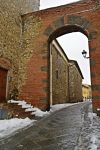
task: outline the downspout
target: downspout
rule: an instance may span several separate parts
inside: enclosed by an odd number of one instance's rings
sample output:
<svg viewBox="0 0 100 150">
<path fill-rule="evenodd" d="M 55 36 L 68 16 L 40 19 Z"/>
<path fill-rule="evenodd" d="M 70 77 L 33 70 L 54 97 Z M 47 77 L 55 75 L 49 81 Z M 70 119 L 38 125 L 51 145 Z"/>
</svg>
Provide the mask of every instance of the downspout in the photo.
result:
<svg viewBox="0 0 100 150">
<path fill-rule="evenodd" d="M 50 43 L 50 105 L 51 107 L 53 103 L 52 98 L 52 47 L 51 49 L 52 45 Z"/>
<path fill-rule="evenodd" d="M 70 89 L 69 76 L 69 69 L 70 65 L 68 65 L 68 102 L 70 102 Z"/>
</svg>

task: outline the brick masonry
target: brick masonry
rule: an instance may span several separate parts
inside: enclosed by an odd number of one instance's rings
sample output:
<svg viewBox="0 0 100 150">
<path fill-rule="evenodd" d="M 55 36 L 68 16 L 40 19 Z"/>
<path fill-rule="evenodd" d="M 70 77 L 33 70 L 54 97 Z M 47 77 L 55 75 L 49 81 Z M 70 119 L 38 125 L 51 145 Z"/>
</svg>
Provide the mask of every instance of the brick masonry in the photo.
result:
<svg viewBox="0 0 100 150">
<path fill-rule="evenodd" d="M 99 98 L 100 93 L 99 89 L 95 88 L 95 85 L 100 85 L 100 61 L 99 63 L 100 56 L 99 49 L 100 45 L 99 40 L 100 42 L 100 26 L 99 28 L 100 21 L 99 12 L 100 14 L 100 9 L 99 1 L 97 0 L 84 0 L 82 1 L 67 5 L 49 9 L 27 14 L 22 16 L 22 19 L 25 25 L 24 30 L 24 34 L 23 38 L 25 45 L 24 51 L 29 51 L 30 49 L 34 51 L 31 56 L 31 59 L 28 61 L 26 74 L 27 78 L 24 82 L 24 84 L 21 88 L 20 95 L 20 97 L 25 96 L 26 90 L 28 94 L 31 90 L 32 99 L 30 101 L 34 102 L 33 103 L 33 104 L 41 99 L 41 97 L 45 97 L 48 101 L 45 103 L 41 101 L 41 106 L 46 107 L 48 106 L 50 99 L 50 95 L 49 90 L 50 92 L 49 75 L 50 71 L 49 50 L 48 48 L 51 41 L 57 37 L 64 34 L 72 32 L 80 32 L 84 34 L 88 37 L 89 41 L 90 51 L 90 55 L 91 59 L 90 60 L 92 76 L 92 86 L 94 86 L 93 95 L 94 98 L 95 96 L 95 100 L 93 100 L 93 107 L 95 110 L 97 104 L 99 100 L 96 96 L 98 96 Z M 47 71 L 43 71 L 42 72 L 41 67 L 45 66 L 46 70 Z M 46 87 L 47 91 L 46 92 L 42 89 Z M 30 82 L 35 84 L 30 86 L 29 84 Z M 30 71 L 34 77 L 30 76 Z M 37 26 L 34 25 L 36 24 L 35 20 L 37 20 Z M 31 34 L 29 35 L 28 36 L 30 30 Z M 42 82 L 45 80 L 47 82 Z M 99 91 L 95 93 L 95 91 Z M 28 100 L 31 98 L 27 98 Z M 95 76 L 92 75 L 95 74 Z M 100 107 L 100 105 L 97 106 Z"/>
<path fill-rule="evenodd" d="M 12 80 L 11 85 L 16 85 L 18 92 L 18 97 L 26 100 L 34 105 L 37 105 L 42 108 L 45 109 L 49 107 L 50 99 L 50 81 L 49 83 L 50 76 L 50 72 L 49 45 L 52 40 L 61 35 L 66 34 L 72 32 L 80 32 L 86 35 L 89 39 L 90 55 L 91 58 L 90 61 L 92 77 L 93 95 L 94 99 L 93 100 L 93 110 L 100 106 L 100 98 L 99 100 L 100 93 L 100 89 L 95 88 L 100 85 L 100 45 L 100 25 L 99 27 L 100 21 L 100 0 L 85 0 L 71 4 L 53 8 L 26 14 L 20 16 L 20 14 L 16 15 L 16 11 L 15 6 L 12 10 L 6 5 L 1 0 L 0 6 L 3 6 L 0 11 L 2 12 L 0 16 L 2 21 L 0 24 L 0 28 L 2 32 L 0 32 L 1 36 L 0 37 L 0 46 L 2 50 L 0 53 L 0 56 L 6 58 L 12 62 L 12 76 L 13 76 Z M 7 10 L 9 10 L 9 16 Z M 9 3 L 13 5 L 14 7 L 13 3 Z M 43 89 L 46 88 L 46 90 Z"/>
</svg>

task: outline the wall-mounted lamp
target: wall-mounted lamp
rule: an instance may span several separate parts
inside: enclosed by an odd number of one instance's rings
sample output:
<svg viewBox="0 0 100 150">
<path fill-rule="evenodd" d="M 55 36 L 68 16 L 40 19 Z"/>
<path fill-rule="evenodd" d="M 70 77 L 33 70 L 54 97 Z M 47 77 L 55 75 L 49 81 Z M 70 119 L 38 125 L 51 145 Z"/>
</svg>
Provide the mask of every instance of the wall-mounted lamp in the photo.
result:
<svg viewBox="0 0 100 150">
<path fill-rule="evenodd" d="M 86 57 L 87 53 L 84 49 L 82 52 L 83 57 L 88 59 L 89 58 L 91 57 Z"/>
</svg>

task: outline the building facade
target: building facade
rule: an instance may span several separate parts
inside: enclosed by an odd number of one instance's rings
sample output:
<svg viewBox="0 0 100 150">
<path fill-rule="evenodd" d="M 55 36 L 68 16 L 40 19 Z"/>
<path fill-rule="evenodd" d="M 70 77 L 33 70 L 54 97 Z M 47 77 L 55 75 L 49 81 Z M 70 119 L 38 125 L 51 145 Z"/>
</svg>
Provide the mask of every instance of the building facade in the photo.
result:
<svg viewBox="0 0 100 150">
<path fill-rule="evenodd" d="M 69 63 L 69 102 L 79 102 L 83 101 L 82 94 L 82 82 L 83 76 L 78 64 L 75 60 L 70 60 Z"/>
<path fill-rule="evenodd" d="M 47 109 L 50 104 L 50 54 L 49 45 L 51 41 L 60 36 L 69 33 L 76 32 L 80 32 L 86 36 L 87 36 L 89 44 L 90 54 L 91 60 L 90 58 L 91 73 L 92 91 L 93 99 L 92 104 L 93 102 L 93 107 L 94 113 L 100 106 L 100 69 L 98 69 L 100 66 L 100 58 L 99 54 L 100 40 L 100 29 L 98 25 L 100 22 L 100 6 L 98 0 L 85 0 L 74 3 L 67 5 L 57 7 L 26 14 L 26 9 L 24 14 L 22 16 L 22 12 L 18 4 L 18 10 L 15 6 L 14 1 L 8 0 L 1 0 L 0 3 L 0 65 L 2 77 L 0 80 L 5 84 L 0 87 L 0 90 L 5 89 L 5 90 L 1 92 L 6 94 L 6 98 L 13 97 L 20 99 L 24 99 L 29 102 L 40 107 L 40 108 Z M 7 79 L 7 82 L 4 80 L 6 75 Z M 17 1 L 15 2 L 21 2 L 21 0 Z"/>
<path fill-rule="evenodd" d="M 49 84 L 51 85 L 51 91 L 52 95 L 51 100 L 52 103 L 51 104 L 65 103 L 68 102 L 78 102 L 83 101 L 82 94 L 82 82 L 83 76 L 79 66 L 77 62 L 78 61 L 73 60 L 69 60 L 67 56 L 62 48 L 57 41 L 58 40 L 53 40 L 50 46 L 50 54 L 51 60 L 50 58 L 51 69 L 51 73 L 53 73 L 49 76 L 52 78 L 51 81 L 53 83 Z"/>
<path fill-rule="evenodd" d="M 34 100 L 33 102 L 33 98 L 32 96 L 34 92 L 34 88 L 33 87 L 33 91 L 29 90 L 22 90 L 22 82 L 24 86 L 24 83 L 27 78 L 25 74 L 26 74 L 27 64 L 31 57 L 33 52 L 31 49 L 27 49 L 27 42 L 32 46 L 31 36 L 32 36 L 30 32 L 29 33 L 30 28 L 28 26 L 28 34 L 26 29 L 26 31 L 25 32 L 25 27 L 27 30 L 27 27 L 21 16 L 22 15 L 33 12 L 34 11 L 39 10 L 39 6 L 40 0 L 8 0 L 9 1 L 4 0 L 4 1 L 0 0 L 0 30 L 1 28 L 0 35 L 0 87 L 0 98 L 0 102 L 6 101 L 4 100 L 7 99 L 18 99 L 20 98 L 32 103 L 34 105 L 41 106 L 42 108 L 41 103 L 46 101 L 45 96 L 45 94 L 42 98 L 39 92 L 33 97 L 37 97 L 37 95 L 41 97 L 39 100 Z M 54 104 L 61 103 L 69 102 L 69 91 L 69 61 L 66 55 L 63 50 L 59 44 L 56 40 L 53 40 L 50 47 L 51 54 L 52 60 L 51 64 L 52 68 L 52 76 L 50 73 L 50 104 Z M 34 31 L 42 25 L 37 24 L 38 19 L 36 19 L 31 23 L 36 23 L 34 26 Z M 40 85 L 35 84 L 30 81 L 28 84 L 29 86 L 34 84 L 34 87 L 38 86 L 37 87 L 37 92 L 38 90 Z M 47 89 L 48 88 L 44 87 L 43 89 L 46 93 Z M 37 73 L 38 72 L 39 75 L 40 73 L 35 67 Z M 45 71 L 45 68 L 40 68 L 44 71 Z M 35 47 L 34 43 L 33 42 L 33 47 Z M 32 76 L 30 71 L 30 77 Z"/>
<path fill-rule="evenodd" d="M 82 87 L 82 93 L 83 99 L 84 101 L 89 100 L 93 99 L 92 98 L 92 93 L 91 86 L 87 84 L 83 84 Z"/>
<path fill-rule="evenodd" d="M 50 84 L 52 92 L 51 91 L 52 95 L 51 100 L 51 104 L 55 104 L 64 103 L 68 102 L 69 97 L 68 88 L 68 59 L 64 52 L 62 48 L 57 41 L 58 40 L 53 40 L 50 46 L 51 60 L 51 73 L 50 77 L 52 78 L 51 81 L 52 83 Z"/>
<path fill-rule="evenodd" d="M 22 77 L 23 75 L 22 71 L 20 71 L 22 66 L 19 64 L 21 64 L 20 61 L 22 57 L 22 54 L 21 56 L 23 49 L 22 43 L 23 28 L 23 24 L 22 20 L 21 15 L 32 12 L 38 10 L 39 10 L 39 0 L 0 0 L 0 101 L 5 101 L 6 97 L 7 99 L 11 98 L 15 98 L 17 97 L 19 93 L 18 92 L 19 85 L 21 78 L 19 77 L 19 73 Z M 24 60 L 25 59 L 23 55 L 23 62 Z"/>
</svg>

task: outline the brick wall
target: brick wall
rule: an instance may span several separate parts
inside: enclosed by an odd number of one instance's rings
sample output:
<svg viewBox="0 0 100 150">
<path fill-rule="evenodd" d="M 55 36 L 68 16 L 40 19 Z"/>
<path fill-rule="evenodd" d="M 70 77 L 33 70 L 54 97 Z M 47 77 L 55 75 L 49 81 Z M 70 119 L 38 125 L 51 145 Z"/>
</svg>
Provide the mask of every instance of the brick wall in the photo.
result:
<svg viewBox="0 0 100 150">
<path fill-rule="evenodd" d="M 84 0 L 79 2 L 59 7 L 44 10 L 24 15 L 22 17 L 23 23 L 22 21 L 23 28 L 22 32 L 23 36 L 22 43 L 22 49 L 20 65 L 19 93 L 19 97 L 22 98 L 27 99 L 27 101 L 31 102 L 34 104 L 39 106 L 44 109 L 48 107 L 50 102 L 50 92 L 49 94 L 50 88 L 49 84 L 50 85 L 49 81 L 50 77 L 50 60 L 49 55 L 50 55 L 48 47 L 50 41 L 54 40 L 55 38 L 67 33 L 74 32 L 80 32 L 84 34 L 88 37 L 89 41 L 90 54 L 91 60 L 90 58 L 91 74 L 92 79 L 93 101 L 93 108 L 95 109 L 100 106 L 100 68 L 99 70 L 100 64 L 100 60 L 99 62 L 100 55 L 99 51 L 100 43 L 100 26 L 99 28 L 100 20 L 100 8 L 100 4 L 99 0 Z M 48 90 L 43 90 L 46 89 Z"/>
</svg>

